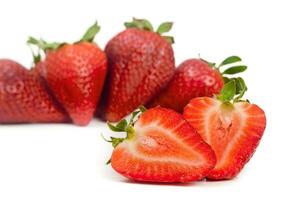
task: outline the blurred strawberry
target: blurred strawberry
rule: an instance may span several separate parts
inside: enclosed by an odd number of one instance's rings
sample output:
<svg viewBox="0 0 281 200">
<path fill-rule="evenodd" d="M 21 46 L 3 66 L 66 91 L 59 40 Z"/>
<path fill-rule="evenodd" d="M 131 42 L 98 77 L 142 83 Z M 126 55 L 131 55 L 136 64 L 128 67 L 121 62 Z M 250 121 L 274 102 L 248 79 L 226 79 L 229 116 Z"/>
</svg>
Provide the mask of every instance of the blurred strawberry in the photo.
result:
<svg viewBox="0 0 281 200">
<path fill-rule="evenodd" d="M 14 61 L 5 59 L 1 59 L 0 62 L 0 123 L 22 123 L 45 122 L 63 122 L 70 121 L 66 114 L 53 97 L 48 92 L 47 88 L 37 75 L 33 71 L 29 71 L 21 65 Z"/>
<path fill-rule="evenodd" d="M 147 20 L 141 19 L 133 19 L 132 22 L 125 23 L 126 29 L 111 39 L 106 46 L 105 51 L 107 55 L 109 64 L 109 72 L 102 98 L 102 107 L 100 113 L 105 120 L 112 121 L 118 121 L 141 105 L 145 104 L 159 92 L 167 83 L 171 79 L 175 69 L 173 48 L 172 50 L 173 37 L 167 36 L 163 36 L 162 34 L 169 31 L 172 27 L 172 23 L 167 22 L 160 25 L 156 32 L 153 31 L 153 27 Z"/>
<path fill-rule="evenodd" d="M 63 106 L 75 124 L 83 126 L 88 124 L 92 118 L 97 106 L 103 86 L 107 70 L 107 62 L 105 53 L 94 43 L 92 42 L 96 34 L 100 29 L 97 23 L 90 27 L 84 35 L 81 40 L 72 44 L 62 43 L 48 43 L 43 40 L 38 40 L 31 37 L 28 42 L 29 43 L 37 46 L 46 53 L 46 57 L 37 67 L 39 72 L 46 81 L 53 94 Z"/>
<path fill-rule="evenodd" d="M 179 112 L 182 112 L 185 105 L 193 98 L 206 96 L 211 97 L 215 94 L 219 94 L 224 84 L 224 78 L 227 82 L 229 80 L 226 75 L 239 73 L 244 71 L 248 68 L 244 65 L 239 65 L 233 66 L 221 72 L 222 67 L 226 66 L 242 61 L 238 56 L 232 56 L 227 58 L 218 66 L 213 63 L 208 62 L 202 59 L 190 59 L 183 62 L 176 70 L 175 74 L 172 79 L 167 86 L 161 91 L 159 95 L 152 100 L 148 105 L 148 107 L 153 107 L 158 105 L 169 108 L 173 109 Z"/>
</svg>

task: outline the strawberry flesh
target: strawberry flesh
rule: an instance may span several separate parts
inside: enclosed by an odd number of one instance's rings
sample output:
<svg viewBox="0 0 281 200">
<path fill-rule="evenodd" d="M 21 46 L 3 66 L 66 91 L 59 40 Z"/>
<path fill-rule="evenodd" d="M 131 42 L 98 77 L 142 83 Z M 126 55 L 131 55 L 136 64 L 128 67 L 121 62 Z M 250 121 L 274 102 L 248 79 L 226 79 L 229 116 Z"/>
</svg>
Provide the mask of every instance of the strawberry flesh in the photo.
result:
<svg viewBox="0 0 281 200">
<path fill-rule="evenodd" d="M 115 170 L 126 177 L 137 181 L 156 182 L 184 182 L 182 183 L 203 179 L 215 165 L 216 161 L 215 155 L 212 149 L 206 144 L 195 130 L 185 121 L 181 115 L 172 110 L 159 107 L 151 109 L 144 112 L 134 126 L 134 136 L 122 142 L 114 150 L 111 159 L 111 165 Z"/>
<path fill-rule="evenodd" d="M 214 150 L 217 158 L 217 163 L 215 167 L 207 176 L 210 179 L 220 180 L 221 179 L 231 179 L 238 175 L 244 166 L 250 159 L 255 151 L 259 143 L 264 131 L 266 123 L 265 114 L 263 110 L 256 105 L 247 102 L 223 103 L 220 101 L 213 98 L 205 97 L 193 99 L 184 109 L 184 117 L 198 132 L 201 136 Z"/>
</svg>

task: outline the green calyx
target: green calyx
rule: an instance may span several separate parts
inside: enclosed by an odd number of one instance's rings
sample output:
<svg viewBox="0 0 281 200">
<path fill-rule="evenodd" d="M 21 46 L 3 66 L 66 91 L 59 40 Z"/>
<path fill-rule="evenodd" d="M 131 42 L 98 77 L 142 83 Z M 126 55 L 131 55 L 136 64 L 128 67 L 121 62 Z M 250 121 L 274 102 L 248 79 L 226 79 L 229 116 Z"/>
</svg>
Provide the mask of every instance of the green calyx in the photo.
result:
<svg viewBox="0 0 281 200">
<path fill-rule="evenodd" d="M 88 29 L 83 36 L 80 41 L 77 42 L 91 42 L 89 43 L 93 42 L 96 35 L 100 30 L 100 26 L 99 26 L 97 21 L 96 20 L 95 24 L 88 28 Z"/>
<path fill-rule="evenodd" d="M 199 58 L 205 62 L 207 62 L 210 66 L 211 67 L 216 69 L 223 75 L 231 75 L 243 72 L 247 70 L 247 66 L 246 65 L 236 64 L 242 62 L 242 60 L 240 57 L 236 56 L 231 56 L 224 59 L 218 66 L 216 63 L 210 62 L 201 58 Z M 227 67 L 226 69 L 222 70 L 222 69 L 226 67 Z"/>
<path fill-rule="evenodd" d="M 154 32 L 154 29 L 152 25 L 149 21 L 145 19 L 141 19 L 133 18 L 134 19 L 130 22 L 125 22 L 124 24 L 126 28 L 135 28 L 148 31 Z M 172 44 L 174 43 L 174 38 L 171 36 L 167 36 L 162 34 L 169 32 L 172 28 L 173 24 L 172 22 L 165 22 L 161 24 L 160 24 L 158 28 L 156 29 L 156 33 L 157 33 L 167 40 L 168 42 Z"/>
<path fill-rule="evenodd" d="M 133 112 L 129 121 L 128 121 L 125 119 L 123 119 L 116 124 L 114 125 L 111 123 L 107 122 L 109 129 L 115 132 L 125 132 L 127 136 L 119 138 L 117 137 L 110 137 L 110 139 L 109 140 L 104 138 L 102 134 L 102 136 L 105 141 L 111 143 L 113 148 L 117 147 L 119 144 L 126 140 L 134 139 L 133 138 L 135 133 L 134 126 L 135 123 L 139 117 L 141 113 L 145 112 L 146 110 L 147 109 L 143 106 L 140 106 L 138 109 Z M 109 164 L 110 163 L 110 159 L 109 161 L 105 164 Z"/>
<path fill-rule="evenodd" d="M 240 77 L 236 77 L 238 78 L 233 78 L 226 80 L 225 84 L 219 95 L 217 95 L 217 99 L 218 99 L 225 103 L 229 102 L 233 102 L 233 103 L 241 101 L 245 101 L 245 100 L 241 100 L 241 99 L 247 90 L 247 87 L 244 80 Z"/>
<path fill-rule="evenodd" d="M 31 48 L 33 56 L 33 60 L 35 64 L 41 61 L 42 55 L 41 56 L 42 51 L 45 55 L 48 51 L 56 50 L 66 44 L 68 43 L 64 42 L 61 43 L 57 42 L 46 42 L 45 40 L 41 39 L 37 39 L 33 37 L 29 37 L 27 41 L 27 44 L 31 46 L 35 46 L 37 48 L 37 52 L 36 55 L 32 49 Z M 74 44 L 82 42 L 93 42 L 96 35 L 100 30 L 100 27 L 96 21 L 94 25 L 93 25 L 89 28 L 87 30 L 84 34 L 81 39 L 76 42 L 74 42 Z"/>
<path fill-rule="evenodd" d="M 205 60 L 200 58 L 200 59 L 209 64 L 209 66 L 219 71 L 220 73 L 223 77 L 224 82 L 224 86 L 220 94 L 216 96 L 218 99 L 224 102 L 229 102 L 234 101 L 232 102 L 242 101 L 241 99 L 247 90 L 247 87 L 243 78 L 239 77 L 234 77 L 232 76 L 247 70 L 247 66 L 239 63 L 243 62 L 242 61 L 242 60 L 239 56 L 230 56 L 225 59 L 218 65 L 215 63 L 209 62 Z"/>
</svg>

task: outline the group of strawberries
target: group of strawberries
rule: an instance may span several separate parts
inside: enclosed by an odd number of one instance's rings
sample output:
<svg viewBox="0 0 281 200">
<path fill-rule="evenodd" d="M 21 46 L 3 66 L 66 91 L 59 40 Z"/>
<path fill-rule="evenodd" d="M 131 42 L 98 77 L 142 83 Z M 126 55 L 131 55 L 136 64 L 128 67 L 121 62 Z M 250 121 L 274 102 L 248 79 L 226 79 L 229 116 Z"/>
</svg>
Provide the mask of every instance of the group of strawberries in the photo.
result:
<svg viewBox="0 0 281 200">
<path fill-rule="evenodd" d="M 125 132 L 126 136 L 122 138 L 112 137 L 108 141 L 112 143 L 114 150 L 110 160 L 112 167 L 121 174 L 133 180 L 153 182 L 187 182 L 199 180 L 205 178 L 218 180 L 225 179 L 230 179 L 236 176 L 252 156 L 263 134 L 266 123 L 265 114 L 261 108 L 242 99 L 247 88 L 243 79 L 232 75 L 246 70 L 247 66 L 239 64 L 242 60 L 237 56 L 231 56 L 218 65 L 199 58 L 186 60 L 176 69 L 172 45 L 173 37 L 164 35 L 173 27 L 171 22 L 162 23 L 155 32 L 150 22 L 145 19 L 134 19 L 130 22 L 125 23 L 126 29 L 118 34 L 109 41 L 104 51 L 99 48 L 93 41 L 100 28 L 97 23 L 90 27 L 80 40 L 72 44 L 64 43 L 49 43 L 41 39 L 29 38 L 28 43 L 36 48 L 39 52 L 33 53 L 34 61 L 34 66 L 30 71 L 14 61 L 6 59 L 0 59 L 0 123 L 36 123 L 51 122 L 55 123 L 70 122 L 82 126 L 88 125 L 94 114 L 107 121 L 119 123 L 115 124 L 108 123 L 109 129 L 119 132 Z M 132 118 L 128 121 L 123 118 L 132 112 Z M 143 105 L 151 109 L 146 109 Z"/>
</svg>

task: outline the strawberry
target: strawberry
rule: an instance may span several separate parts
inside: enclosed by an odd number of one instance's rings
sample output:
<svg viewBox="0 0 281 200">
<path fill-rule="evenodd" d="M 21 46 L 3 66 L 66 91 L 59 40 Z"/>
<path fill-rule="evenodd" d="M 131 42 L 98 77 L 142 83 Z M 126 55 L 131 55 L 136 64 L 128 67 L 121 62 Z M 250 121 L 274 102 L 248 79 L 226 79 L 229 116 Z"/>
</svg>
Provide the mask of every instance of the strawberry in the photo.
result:
<svg viewBox="0 0 281 200">
<path fill-rule="evenodd" d="M 231 56 L 224 60 L 217 68 L 214 62 L 213 64 L 202 59 L 190 59 L 183 62 L 176 70 L 175 74 L 172 79 L 167 86 L 162 90 L 158 96 L 151 101 L 148 105 L 148 107 L 153 107 L 159 105 L 169 108 L 173 109 L 179 112 L 182 112 L 184 107 L 192 98 L 206 96 L 212 97 L 215 94 L 219 93 L 223 87 L 224 83 L 224 76 L 228 74 L 235 74 L 244 71 L 248 68 L 243 65 L 233 66 L 220 73 L 220 69 L 226 65 L 232 64 L 241 61 L 240 57 L 235 56 Z"/>
<path fill-rule="evenodd" d="M 37 40 L 34 38 L 29 38 L 29 43 L 36 45 L 46 53 L 46 57 L 39 66 L 41 67 L 37 71 L 43 76 L 54 95 L 65 109 L 75 124 L 80 125 L 87 125 L 93 117 L 103 86 L 107 69 L 107 62 L 105 53 L 94 43 L 92 43 L 95 35 L 99 30 L 101 28 L 96 24 L 89 28 L 81 40 L 73 44 L 59 43 L 53 43 L 49 44 L 43 40 Z"/>
<path fill-rule="evenodd" d="M 30 71 L 29 71 L 21 65 L 14 61 L 5 59 L 1 59 L 0 62 L 0 123 L 22 123 L 27 122 L 31 123 L 36 122 L 65 122 L 69 120 L 66 114 L 51 95 L 47 92 L 47 88 L 37 75 Z"/>
<path fill-rule="evenodd" d="M 117 138 L 113 137 L 107 142 L 111 142 L 114 148 L 110 161 L 113 169 L 122 175 L 132 180 L 148 182 L 180 182 L 184 183 L 203 179 L 215 165 L 216 161 L 215 154 L 208 144 L 205 143 L 199 135 L 184 119 L 181 115 L 174 111 L 169 109 L 158 107 L 147 110 L 141 109 L 142 112 L 137 120 L 133 120 L 139 111 L 135 111 L 129 123 L 125 120 L 120 121 L 116 126 L 108 123 L 109 127 L 114 131 L 123 131 L 127 133 L 126 138 Z"/>
<path fill-rule="evenodd" d="M 103 95 L 101 109 L 100 113 L 105 120 L 112 121 L 118 121 L 141 105 L 146 103 L 161 90 L 172 77 L 175 69 L 173 50 L 171 44 L 173 42 L 173 38 L 169 36 L 162 36 L 162 33 L 167 32 L 171 29 L 172 23 L 167 22 L 160 25 L 156 32 L 153 32 L 153 27 L 147 20 L 133 19 L 133 21 L 125 24 L 127 29 L 111 39 L 106 46 L 105 51 L 108 58 L 109 66 L 109 72 Z"/>
<path fill-rule="evenodd" d="M 251 158 L 260 141 L 266 126 L 266 120 L 264 111 L 258 106 L 247 101 L 242 101 L 241 99 L 246 89 L 243 79 L 236 79 L 228 82 L 222 90 L 220 95 L 215 98 L 205 97 L 200 97 L 192 99 L 188 105 L 184 109 L 184 117 L 198 132 L 202 137 L 214 150 L 217 158 L 217 163 L 214 169 L 210 171 L 207 177 L 210 179 L 220 180 L 221 179 L 231 179 L 238 175 L 244 166 Z"/>
</svg>

